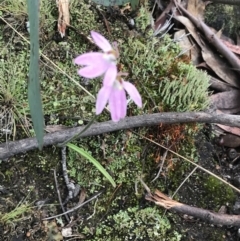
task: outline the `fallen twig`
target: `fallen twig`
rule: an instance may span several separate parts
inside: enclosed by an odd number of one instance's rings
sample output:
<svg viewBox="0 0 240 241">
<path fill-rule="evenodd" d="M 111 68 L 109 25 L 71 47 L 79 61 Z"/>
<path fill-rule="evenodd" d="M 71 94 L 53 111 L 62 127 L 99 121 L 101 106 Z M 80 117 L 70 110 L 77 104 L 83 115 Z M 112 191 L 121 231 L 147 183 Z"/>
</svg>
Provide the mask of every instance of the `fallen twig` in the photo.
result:
<svg viewBox="0 0 240 241">
<path fill-rule="evenodd" d="M 66 210 L 65 209 L 63 205 L 59 189 L 58 183 L 57 180 L 56 171 L 54 168 L 54 176 L 55 184 L 57 192 L 60 205 L 63 212 L 64 214 Z M 68 215 L 66 214 L 65 213 L 65 217 L 69 224 L 70 220 L 70 219 Z"/>
<path fill-rule="evenodd" d="M 207 210 L 195 207 L 190 206 L 173 200 L 158 190 L 156 190 L 153 195 L 145 182 L 143 181 L 141 177 L 138 177 L 138 180 L 141 182 L 147 193 L 145 197 L 147 199 L 146 200 L 154 202 L 155 204 L 171 211 L 173 211 L 195 217 L 207 222 L 217 225 L 222 225 L 240 227 L 240 215 L 230 215 L 217 213 Z"/>
<path fill-rule="evenodd" d="M 73 198 L 78 194 L 80 190 L 80 186 L 77 184 L 76 186 L 74 183 L 69 181 L 68 172 L 67 172 L 66 155 L 66 146 L 65 146 L 61 148 L 61 152 L 62 160 L 61 158 L 62 165 L 63 175 L 68 191 L 68 195 L 63 203 L 63 205 L 66 205 L 69 200 Z"/>
<path fill-rule="evenodd" d="M 161 159 L 162 159 L 162 161 L 160 165 L 159 166 L 159 170 L 157 174 L 153 180 L 150 182 L 152 182 L 156 181 L 159 177 L 162 171 L 163 166 L 165 162 L 168 152 L 168 150 L 170 147 L 171 149 L 172 144 L 168 149 L 165 150 L 165 151 Z"/>
<path fill-rule="evenodd" d="M 103 193 L 101 192 L 98 193 L 94 196 L 89 199 L 83 203 L 79 204 L 71 209 L 67 211 L 64 213 L 56 215 L 46 218 L 42 219 L 43 220 L 48 220 L 59 217 L 72 212 L 78 209 L 83 206 L 89 202 L 90 202 L 95 199 L 101 194 Z"/>
<path fill-rule="evenodd" d="M 116 123 L 111 121 L 103 122 L 94 124 L 81 135 L 81 138 L 84 137 L 97 135 L 116 131 L 129 129 L 139 127 L 143 127 L 157 125 L 162 124 L 191 123 L 197 122 L 202 123 L 213 123 L 224 124 L 230 126 L 240 127 L 240 120 L 239 116 L 226 114 L 220 114 L 200 112 L 187 112 L 183 113 L 171 112 L 165 113 L 159 113 L 147 115 L 143 115 L 131 117 L 128 117 Z M 29 138 L 21 140 L 5 143 L 0 145 L 0 159 L 2 160 L 13 156 L 17 154 L 26 152 L 38 148 L 38 143 L 36 138 Z M 55 145 L 61 143 L 80 132 L 86 127 L 82 126 L 80 127 L 71 128 L 55 132 L 46 134 L 44 137 L 43 144 L 44 146 Z"/>
<path fill-rule="evenodd" d="M 200 219 L 206 222 L 208 222 L 217 225 L 222 225 L 240 227 L 240 215 L 230 215 L 217 213 L 207 210 L 195 207 L 190 206 L 173 200 L 159 191 L 157 189 L 154 194 L 148 193 L 146 197 L 146 199 L 153 202 L 157 205 L 161 206 L 172 211 L 177 211 L 175 212 L 186 214 Z"/>
</svg>

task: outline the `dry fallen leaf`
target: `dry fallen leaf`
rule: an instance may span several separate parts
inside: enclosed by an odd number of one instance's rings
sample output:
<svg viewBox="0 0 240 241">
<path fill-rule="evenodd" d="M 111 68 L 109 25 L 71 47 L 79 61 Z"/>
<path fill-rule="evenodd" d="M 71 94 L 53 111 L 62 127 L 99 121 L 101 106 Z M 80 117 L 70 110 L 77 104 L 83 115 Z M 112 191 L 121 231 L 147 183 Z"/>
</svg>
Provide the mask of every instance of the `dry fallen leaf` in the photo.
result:
<svg viewBox="0 0 240 241">
<path fill-rule="evenodd" d="M 211 76 L 210 81 L 211 89 L 223 92 L 224 91 L 229 91 L 233 89 L 228 83 L 224 82 L 218 78 L 214 77 Z M 202 65 L 201 63 L 200 65 L 196 66 L 198 67 L 202 67 Z M 203 66 L 206 70 L 208 68 Z"/>
<path fill-rule="evenodd" d="M 202 54 L 203 58 L 206 62 L 209 67 L 223 80 L 227 83 L 234 87 L 240 88 L 240 83 L 236 74 L 232 71 L 230 67 L 226 65 L 226 60 L 224 60 L 219 56 L 217 54 L 210 50 L 210 47 L 206 46 L 205 45 L 202 49 Z"/>
<path fill-rule="evenodd" d="M 229 41 L 222 40 L 223 43 L 233 52 L 237 54 L 240 54 L 240 46 L 234 45 L 228 42 Z"/>
<path fill-rule="evenodd" d="M 66 35 L 66 27 L 70 25 L 70 21 L 69 6 L 69 0 L 56 0 L 56 5 L 57 3 L 59 13 L 58 22 L 58 30 L 62 38 Z"/>
<path fill-rule="evenodd" d="M 176 32 L 175 32 L 174 36 L 174 40 L 177 41 L 181 48 L 183 53 L 189 57 L 194 65 L 198 65 L 201 61 L 201 51 L 198 45 L 197 45 L 191 41 L 190 42 L 190 38 L 186 35 L 186 30 L 180 30 Z"/>
<path fill-rule="evenodd" d="M 222 59 L 219 55 L 211 50 L 210 46 L 209 46 L 205 43 L 203 39 L 201 39 L 199 33 L 195 27 L 189 19 L 185 17 L 175 15 L 174 17 L 180 22 L 184 25 L 191 34 L 191 35 L 200 47 L 201 47 L 202 51 L 202 56 L 203 58 L 206 62 L 209 67 L 223 80 L 228 83 L 232 86 L 236 87 L 240 87 L 240 83 L 238 78 L 236 74 L 226 65 L 226 61 Z"/>
<path fill-rule="evenodd" d="M 239 136 L 228 133 L 229 134 L 223 135 L 222 136 L 219 142 L 220 144 L 220 145 L 228 147 L 235 148 L 240 146 L 240 138 Z"/>
<path fill-rule="evenodd" d="M 216 125 L 222 129 L 227 132 L 235 135 L 240 136 L 240 128 L 236 127 L 232 127 L 219 124 Z"/>
<path fill-rule="evenodd" d="M 218 93 L 211 96 L 210 95 L 210 100 L 211 102 L 216 108 L 224 113 L 232 114 L 236 113 L 240 111 L 240 106 L 239 102 L 240 96 L 240 91 L 238 90 L 232 89 L 231 91 L 227 91 Z"/>
<path fill-rule="evenodd" d="M 204 12 L 206 3 L 201 0 L 188 0 L 187 10 L 194 16 L 201 18 L 203 21 Z"/>
</svg>

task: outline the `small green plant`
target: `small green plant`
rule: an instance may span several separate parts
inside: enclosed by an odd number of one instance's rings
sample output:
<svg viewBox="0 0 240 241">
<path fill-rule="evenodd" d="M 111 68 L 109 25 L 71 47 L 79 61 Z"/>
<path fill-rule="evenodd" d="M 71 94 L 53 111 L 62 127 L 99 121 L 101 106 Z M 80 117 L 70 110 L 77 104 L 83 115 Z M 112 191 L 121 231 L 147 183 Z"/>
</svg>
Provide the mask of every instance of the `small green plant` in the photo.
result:
<svg viewBox="0 0 240 241">
<path fill-rule="evenodd" d="M 130 68 L 131 77 L 139 88 L 143 87 L 141 92 L 148 108 L 153 109 L 155 108 L 167 111 L 194 111 L 206 109 L 209 104 L 208 97 L 209 78 L 205 72 L 198 70 L 191 64 L 187 64 L 175 58 L 179 54 L 180 50 L 175 43 L 166 36 L 162 41 L 154 37 L 145 41 L 144 41 L 139 38 L 129 38 L 126 44 L 122 45 L 124 56 L 121 61 L 124 63 L 124 70 Z"/>
<path fill-rule="evenodd" d="M 9 212 L 5 213 L 1 213 L 0 211 L 0 223 L 5 224 L 7 224 L 15 222 L 21 221 L 21 220 L 26 218 L 26 214 L 30 212 L 33 208 L 30 203 L 20 202 L 15 208 Z"/>
<path fill-rule="evenodd" d="M 171 80 L 167 78 L 161 81 L 159 87 L 159 93 L 162 98 L 162 102 L 165 110 L 182 112 L 187 111 L 197 111 L 206 109 L 209 105 L 209 99 L 207 94 L 209 86 L 209 77 L 206 72 L 201 71 L 196 69 L 193 65 L 182 63 L 178 63 L 179 72 L 181 70 L 181 74 L 175 80 Z"/>
<path fill-rule="evenodd" d="M 3 111 L 7 111 L 9 113 L 5 117 L 4 123 L 11 128 L 8 130 L 13 133 L 15 132 L 17 123 L 21 123 L 27 135 L 31 135 L 30 134 L 28 126 L 30 125 L 28 116 L 29 112 L 29 108 L 28 106 L 26 89 L 27 89 L 26 69 L 28 68 L 26 61 L 28 54 L 21 51 L 18 55 L 19 60 L 21 64 L 16 64 L 15 60 L 13 60 L 13 54 L 10 54 L 8 60 L 4 62 L 1 58 L 0 65 L 1 72 L 0 77 L 0 102 Z M 2 50 L 3 56 L 9 51 L 4 49 Z M 12 116 L 11 120 L 12 124 L 9 121 L 8 116 Z"/>
<path fill-rule="evenodd" d="M 4 0 L 6 1 L 2 1 L 0 5 L 0 10 L 9 14 L 11 14 L 15 16 L 18 15 L 18 16 L 23 15 L 27 16 L 27 2 L 24 0 L 20 0 L 16 1 L 12 0 Z"/>
<path fill-rule="evenodd" d="M 94 158 L 87 152 L 83 149 L 78 147 L 75 145 L 71 143 L 68 143 L 67 146 L 75 151 L 88 160 L 103 174 L 112 185 L 114 187 L 116 187 L 116 184 L 112 178 L 108 173 L 96 159 Z"/>
<path fill-rule="evenodd" d="M 151 12 L 149 10 L 148 1 L 145 1 L 141 6 L 139 10 L 138 14 L 136 18 L 136 26 L 137 30 L 141 32 L 142 34 L 146 32 L 148 26 L 149 28 L 151 21 Z M 152 33 L 153 35 L 153 30 L 152 30 L 148 32 L 148 33 L 150 37 Z"/>
</svg>

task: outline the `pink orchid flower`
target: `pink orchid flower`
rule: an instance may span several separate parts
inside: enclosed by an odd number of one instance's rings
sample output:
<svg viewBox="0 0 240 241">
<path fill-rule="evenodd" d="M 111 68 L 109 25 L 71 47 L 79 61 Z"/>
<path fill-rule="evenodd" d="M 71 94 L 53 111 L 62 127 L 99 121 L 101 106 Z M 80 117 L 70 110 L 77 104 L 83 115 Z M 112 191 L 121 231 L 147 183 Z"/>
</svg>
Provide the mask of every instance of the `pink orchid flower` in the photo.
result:
<svg viewBox="0 0 240 241">
<path fill-rule="evenodd" d="M 92 79 L 102 75 L 105 73 L 105 81 L 110 82 L 114 81 L 114 80 L 117 76 L 117 66 L 116 66 L 118 55 L 118 50 L 113 48 L 109 42 L 105 37 L 98 33 L 94 31 L 91 31 L 91 35 L 96 45 L 101 49 L 102 49 L 103 53 L 97 52 L 92 52 L 83 54 L 74 59 L 74 63 L 76 64 L 85 66 L 78 71 L 78 74 L 83 77 Z"/>
<path fill-rule="evenodd" d="M 127 105 L 126 92 L 128 93 L 131 99 L 135 102 L 138 107 L 142 107 L 142 100 L 140 95 L 135 86 L 129 82 L 124 81 L 120 76 L 122 74 L 118 74 L 117 78 L 116 78 L 110 86 L 109 83 L 103 82 L 103 86 L 100 90 L 97 96 L 96 107 L 96 113 L 97 115 L 101 113 L 108 102 L 110 107 L 111 117 L 114 122 L 118 122 L 118 121 L 126 116 L 127 109 Z"/>
</svg>

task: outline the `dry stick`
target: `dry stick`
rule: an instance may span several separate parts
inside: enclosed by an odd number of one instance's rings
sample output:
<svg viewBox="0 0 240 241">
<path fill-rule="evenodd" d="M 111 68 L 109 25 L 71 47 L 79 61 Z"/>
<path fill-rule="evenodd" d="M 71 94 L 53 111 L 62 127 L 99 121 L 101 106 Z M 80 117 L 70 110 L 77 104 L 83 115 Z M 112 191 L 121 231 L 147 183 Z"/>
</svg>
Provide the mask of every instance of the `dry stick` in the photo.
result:
<svg viewBox="0 0 240 241">
<path fill-rule="evenodd" d="M 171 199 L 175 196 L 180 189 L 184 184 L 190 177 L 198 168 L 199 167 L 195 167 L 191 172 L 184 180 L 179 186 L 176 190 L 171 197 Z M 164 216 L 166 212 L 165 210 L 164 214 Z"/>
<path fill-rule="evenodd" d="M 65 213 L 65 208 L 64 208 L 61 197 L 58 184 L 57 180 L 56 171 L 54 168 L 54 176 L 55 184 L 57 192 L 60 205 L 62 209 L 63 213 Z M 70 219 L 68 215 L 66 213 L 65 216 L 65 217 L 69 224 L 70 220 Z"/>
<path fill-rule="evenodd" d="M 172 198 L 173 198 L 184 184 L 189 178 L 197 169 L 199 167 L 196 166 L 189 174 L 180 185 L 176 190 L 171 197 Z"/>
<path fill-rule="evenodd" d="M 218 38 L 216 34 L 212 32 L 212 31 L 204 22 L 199 19 L 195 17 L 191 14 L 184 8 L 174 0 L 176 7 L 178 7 L 190 20 L 197 28 L 203 32 L 208 41 L 214 45 L 217 49 L 229 62 L 235 69 L 239 74 L 240 70 L 240 61 L 236 55 L 230 51 L 226 45 Z"/>
<path fill-rule="evenodd" d="M 61 148 L 61 157 L 62 165 L 63 175 L 65 182 L 66 186 L 68 187 L 70 182 L 68 176 L 66 161 L 66 146 L 65 146 Z"/>
<path fill-rule="evenodd" d="M 68 195 L 63 203 L 63 205 L 66 205 L 69 200 L 73 198 L 74 195 L 73 194 L 75 187 L 75 186 L 71 181 L 70 183 L 67 170 L 66 157 L 66 146 L 63 146 L 61 149 L 61 154 L 62 160 L 61 158 L 62 165 L 63 175 L 65 182 L 66 185 L 68 190 Z"/>
<path fill-rule="evenodd" d="M 175 212 L 186 214 L 200 219 L 207 222 L 218 225 L 223 225 L 240 227 L 240 215 L 233 215 L 221 214 L 209 211 L 204 209 L 198 208 L 183 204 L 174 200 L 173 200 L 158 190 L 156 190 L 154 194 L 152 194 L 149 188 L 139 176 L 138 178 L 144 187 L 147 192 L 146 199 L 146 200 L 154 202 L 155 204 L 165 208 L 171 211 L 177 211 Z"/>
<path fill-rule="evenodd" d="M 59 217 L 72 212 L 78 209 L 88 203 L 95 199 L 101 194 L 103 193 L 101 192 L 98 193 L 94 196 L 89 199 L 83 203 L 82 203 L 67 211 L 61 214 L 55 215 L 47 218 L 41 219 L 44 220 L 48 220 Z"/>
<path fill-rule="evenodd" d="M 215 213 L 208 210 L 203 209 L 186 205 L 171 199 L 167 196 L 160 192 L 160 191 L 156 190 L 154 194 L 149 193 L 146 197 L 146 199 L 153 202 L 157 205 L 161 206 L 172 211 L 177 211 L 175 212 L 186 214 L 200 219 L 207 222 L 217 225 L 223 225 L 240 227 L 240 215 L 231 215 Z"/>
<path fill-rule="evenodd" d="M 160 165 L 159 170 L 157 174 L 153 180 L 150 182 L 152 182 L 156 181 L 159 177 L 162 171 L 163 166 L 165 162 L 168 152 L 168 149 L 170 149 L 172 145 L 167 149 L 166 149 L 163 155 L 161 164 Z"/>
<path fill-rule="evenodd" d="M 116 123 L 111 121 L 103 122 L 94 124 L 82 134 L 81 138 L 84 137 L 97 135 L 116 131 L 129 129 L 139 127 L 144 127 L 157 125 L 162 124 L 191 123 L 199 122 L 197 123 L 215 123 L 224 124 L 230 126 L 240 127 L 240 120 L 239 116 L 237 116 L 226 114 L 214 114 L 202 112 L 187 112 L 183 113 L 171 112 L 166 113 L 159 113 L 147 115 L 143 115 L 131 117 L 127 117 L 124 119 Z M 0 160 L 8 158 L 20 153 L 24 153 L 31 150 L 38 148 L 38 143 L 36 138 L 26 138 L 26 139 L 0 144 Z M 49 133 L 44 136 L 43 145 L 46 146 L 51 145 L 55 145 L 63 142 L 77 133 L 79 133 L 86 127 L 84 126 L 66 129 L 57 132 Z"/>
</svg>

